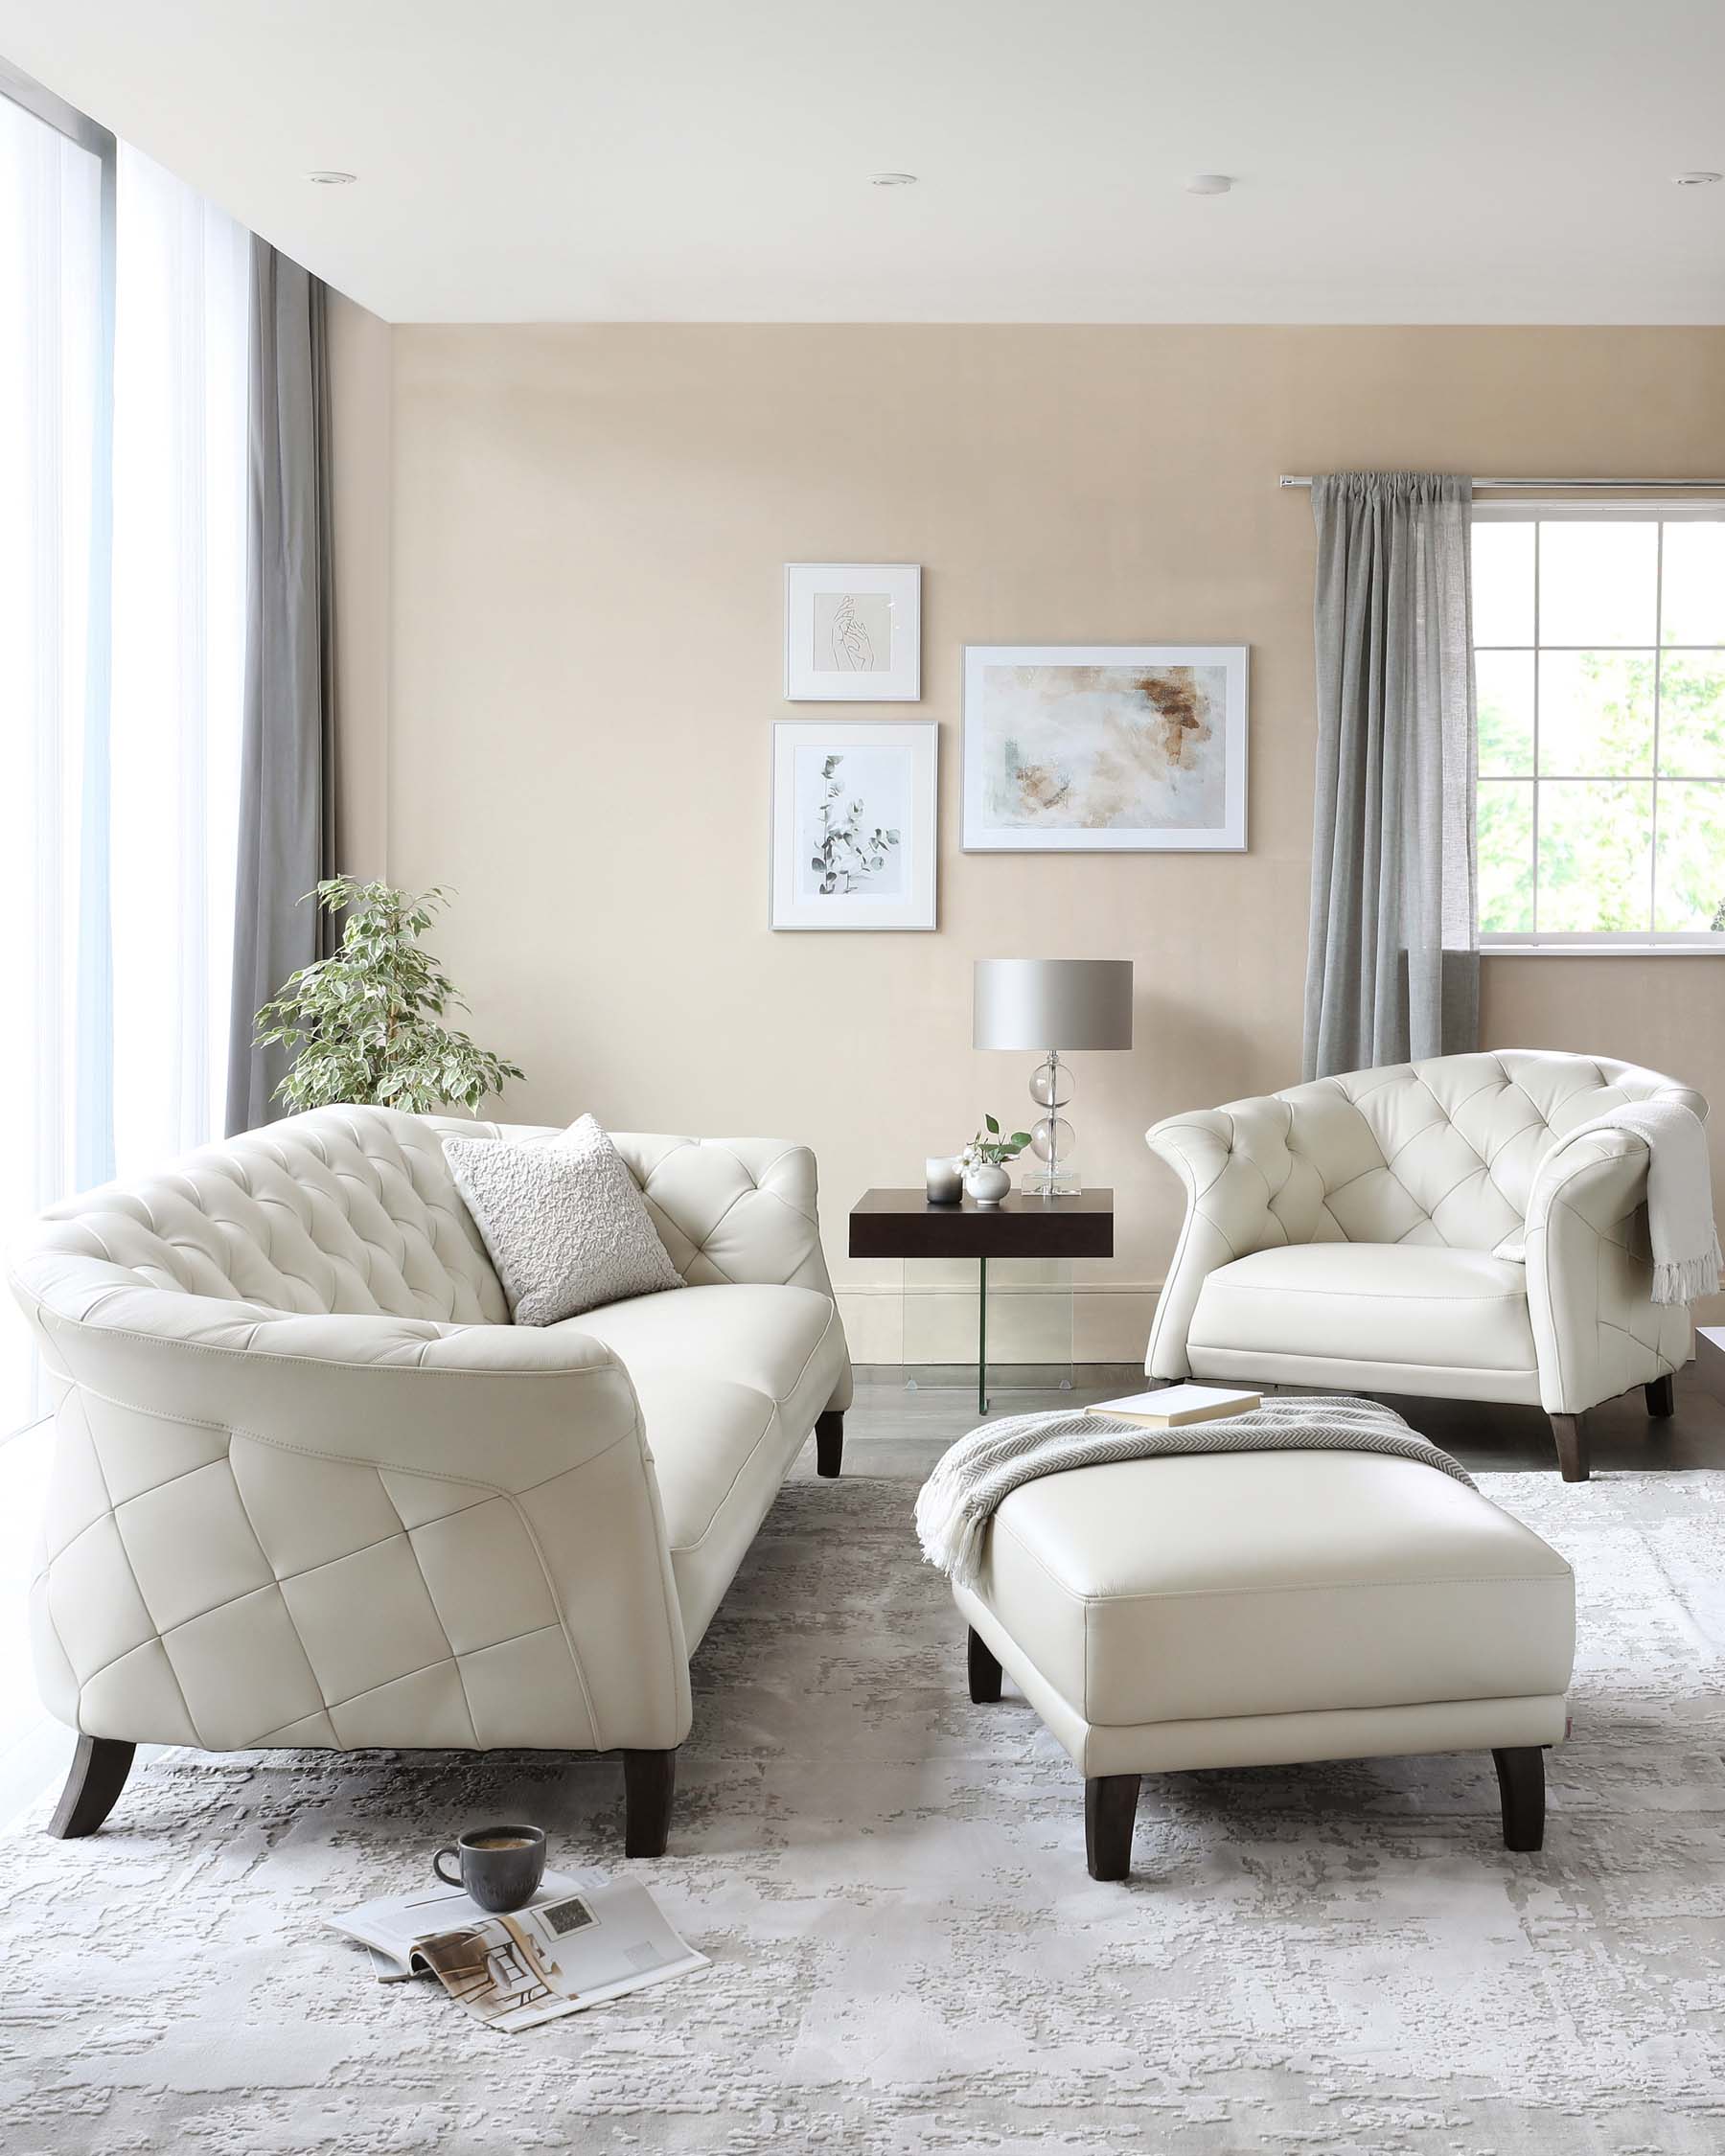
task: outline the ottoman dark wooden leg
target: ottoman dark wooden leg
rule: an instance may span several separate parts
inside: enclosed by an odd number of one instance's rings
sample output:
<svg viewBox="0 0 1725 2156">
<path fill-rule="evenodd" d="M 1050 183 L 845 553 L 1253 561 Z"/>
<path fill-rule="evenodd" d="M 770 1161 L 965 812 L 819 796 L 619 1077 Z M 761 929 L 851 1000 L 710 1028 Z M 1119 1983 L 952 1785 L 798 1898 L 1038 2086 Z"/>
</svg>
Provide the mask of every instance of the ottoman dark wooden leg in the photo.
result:
<svg viewBox="0 0 1725 2156">
<path fill-rule="evenodd" d="M 1544 1751 L 1539 1747 L 1495 1749 L 1492 1754 L 1500 1789 L 1505 1846 L 1513 1851 L 1530 1852 L 1542 1848 L 1545 1814 Z"/>
<path fill-rule="evenodd" d="M 1000 1663 L 976 1631 L 971 1628 L 968 1633 L 967 1653 L 969 1694 L 973 1704 L 998 1703 L 1001 1696 L 1002 1672 Z"/>
<path fill-rule="evenodd" d="M 843 1438 L 843 1413 L 828 1410 L 817 1418 L 816 1432 L 817 1476 L 828 1479 L 837 1479 L 840 1473 Z"/>
<path fill-rule="evenodd" d="M 136 1753 L 133 1742 L 80 1736 L 68 1779 L 47 1830 L 55 1838 L 80 1838 L 94 1833 L 104 1823 L 121 1795 Z"/>
<path fill-rule="evenodd" d="M 659 1750 L 625 1750 L 623 1754 L 626 1816 L 626 1856 L 652 1858 L 665 1854 L 673 1802 L 676 1749 Z"/>
<path fill-rule="evenodd" d="M 1674 1375 L 1668 1372 L 1644 1387 L 1647 1411 L 1650 1417 L 1658 1419 L 1669 1418 L 1675 1413 Z"/>
<path fill-rule="evenodd" d="M 1090 1875 L 1099 1881 L 1119 1881 L 1129 1876 L 1134 1828 L 1141 1778 L 1137 1775 L 1113 1775 L 1085 1780 L 1085 1816 L 1087 1859 Z"/>
<path fill-rule="evenodd" d="M 1552 1414 L 1549 1417 L 1554 1437 L 1562 1479 L 1571 1482 L 1589 1480 L 1589 1457 L 1586 1434 L 1582 1419 L 1579 1415 Z"/>
</svg>

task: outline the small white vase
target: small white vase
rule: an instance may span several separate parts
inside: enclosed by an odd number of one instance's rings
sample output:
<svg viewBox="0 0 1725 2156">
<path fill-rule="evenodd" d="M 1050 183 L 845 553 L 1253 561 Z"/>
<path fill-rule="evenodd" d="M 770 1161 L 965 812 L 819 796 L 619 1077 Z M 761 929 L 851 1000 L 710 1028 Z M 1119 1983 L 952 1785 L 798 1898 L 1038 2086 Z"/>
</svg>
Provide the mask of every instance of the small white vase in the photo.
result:
<svg viewBox="0 0 1725 2156">
<path fill-rule="evenodd" d="M 975 1165 L 965 1173 L 964 1189 L 978 1207 L 995 1207 L 1010 1192 L 1011 1179 L 1005 1168 L 998 1164 L 984 1162 Z"/>
</svg>

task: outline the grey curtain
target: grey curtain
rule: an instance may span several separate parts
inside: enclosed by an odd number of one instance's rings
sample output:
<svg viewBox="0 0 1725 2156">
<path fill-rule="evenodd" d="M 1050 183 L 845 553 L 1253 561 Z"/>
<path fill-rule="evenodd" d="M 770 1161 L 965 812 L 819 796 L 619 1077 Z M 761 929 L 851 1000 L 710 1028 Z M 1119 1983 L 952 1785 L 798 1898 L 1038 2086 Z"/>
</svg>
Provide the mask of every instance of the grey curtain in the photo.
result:
<svg viewBox="0 0 1725 2156">
<path fill-rule="evenodd" d="M 1316 478 L 1311 492 L 1318 542 L 1315 614 L 1319 722 L 1304 1054 L 1306 1078 L 1474 1048 L 1478 1043 L 1478 989 L 1474 847 L 1475 738 L 1470 611 L 1470 481 L 1440 474 L 1355 472 Z"/>
<path fill-rule="evenodd" d="M 254 1049 L 255 1014 L 297 969 L 329 952 L 329 917 L 301 898 L 334 872 L 334 635 L 331 527 L 330 424 L 325 286 L 254 236 L 251 246 L 247 628 L 239 859 L 226 1126 L 230 1134 L 261 1124 L 284 1112 L 270 1097 L 288 1065 L 283 1048 Z"/>
</svg>

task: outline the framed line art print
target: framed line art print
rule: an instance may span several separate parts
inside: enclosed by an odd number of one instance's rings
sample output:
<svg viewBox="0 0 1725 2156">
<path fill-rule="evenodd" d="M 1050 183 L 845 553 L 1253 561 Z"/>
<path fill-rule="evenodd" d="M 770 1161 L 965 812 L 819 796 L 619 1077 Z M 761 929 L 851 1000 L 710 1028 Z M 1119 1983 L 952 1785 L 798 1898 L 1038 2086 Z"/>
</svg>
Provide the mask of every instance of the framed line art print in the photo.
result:
<svg viewBox="0 0 1725 2156">
<path fill-rule="evenodd" d="M 967 646 L 964 652 L 963 844 L 965 851 L 1237 851 L 1247 846 L 1248 648 L 1243 645 Z"/>
<path fill-rule="evenodd" d="M 936 927 L 937 722 L 922 720 L 902 722 L 776 722 L 773 730 L 770 925 L 772 929 L 931 930 Z"/>
<path fill-rule="evenodd" d="M 912 701 L 920 700 L 920 566 L 916 564 L 788 563 L 785 569 L 785 697 L 787 700 Z"/>
</svg>

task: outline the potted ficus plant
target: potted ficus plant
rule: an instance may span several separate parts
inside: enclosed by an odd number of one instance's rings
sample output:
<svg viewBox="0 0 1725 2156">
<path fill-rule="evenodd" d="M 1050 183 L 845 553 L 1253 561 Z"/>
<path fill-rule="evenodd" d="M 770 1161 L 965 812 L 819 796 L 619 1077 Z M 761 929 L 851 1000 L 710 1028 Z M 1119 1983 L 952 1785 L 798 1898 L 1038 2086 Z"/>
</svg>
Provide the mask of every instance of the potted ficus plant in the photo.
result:
<svg viewBox="0 0 1725 2156">
<path fill-rule="evenodd" d="M 992 1114 L 985 1114 L 983 1126 L 958 1156 L 966 1192 L 979 1207 L 997 1206 L 1012 1187 L 1005 1163 L 1017 1158 L 1031 1141 L 1031 1134 L 1021 1131 L 1002 1137 L 1000 1124 Z"/>
<path fill-rule="evenodd" d="M 457 1102 L 475 1114 L 483 1099 L 524 1075 L 519 1067 L 441 1021 L 447 1010 L 467 1006 L 439 963 L 418 941 L 449 895 L 439 885 L 416 895 L 383 883 L 339 877 L 321 883 L 302 900 L 344 917 L 340 945 L 332 955 L 296 972 L 257 1017 L 257 1045 L 281 1042 L 295 1058 L 275 1094 L 292 1111 L 346 1102 L 378 1105 L 422 1113 Z"/>
</svg>

